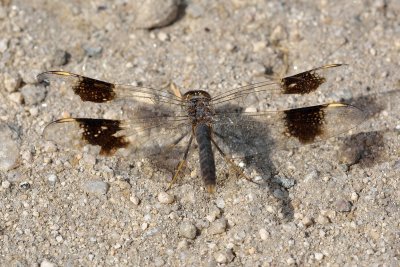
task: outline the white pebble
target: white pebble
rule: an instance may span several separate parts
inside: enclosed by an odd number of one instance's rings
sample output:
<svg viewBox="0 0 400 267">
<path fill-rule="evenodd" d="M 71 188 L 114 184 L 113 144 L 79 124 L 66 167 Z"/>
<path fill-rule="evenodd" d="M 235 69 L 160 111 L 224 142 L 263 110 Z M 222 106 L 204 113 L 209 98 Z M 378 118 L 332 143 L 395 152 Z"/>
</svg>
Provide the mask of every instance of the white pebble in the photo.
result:
<svg viewBox="0 0 400 267">
<path fill-rule="evenodd" d="M 144 222 L 143 224 L 142 222 L 141 228 L 143 231 L 147 229 L 148 227 L 148 223 Z"/>
<path fill-rule="evenodd" d="M 109 187 L 108 183 L 101 181 L 86 181 L 83 186 L 83 190 L 87 193 L 91 194 L 104 195 L 108 192 Z"/>
<path fill-rule="evenodd" d="M 357 201 L 359 197 L 357 193 L 356 192 L 352 192 L 351 195 L 351 200 L 356 201 Z"/>
<path fill-rule="evenodd" d="M 15 137 L 17 133 L 13 130 L 6 124 L 0 124 L 0 144 L 1 142 L 0 149 L 0 170 L 7 171 L 13 168 L 17 163 L 18 159 L 20 155 L 19 146 L 16 140 L 15 141 Z"/>
<path fill-rule="evenodd" d="M 227 261 L 227 257 L 225 253 L 219 252 L 214 255 L 215 260 L 219 263 L 226 263 Z"/>
<path fill-rule="evenodd" d="M 330 221 L 329 218 L 321 214 L 319 215 L 318 216 L 316 220 L 319 224 L 329 224 Z"/>
<path fill-rule="evenodd" d="M 12 92 L 14 93 L 10 93 L 8 96 L 11 101 L 17 104 L 22 104 L 24 99 L 22 94 L 19 92 Z"/>
<path fill-rule="evenodd" d="M 224 209 L 225 205 L 225 203 L 223 199 L 222 198 L 218 198 L 216 201 L 216 206 L 221 209 Z"/>
<path fill-rule="evenodd" d="M 312 225 L 313 224 L 313 220 L 309 217 L 304 217 L 301 222 L 302 222 L 302 224 L 306 227 L 308 227 Z"/>
<path fill-rule="evenodd" d="M 6 189 L 10 187 L 11 185 L 12 184 L 8 181 L 6 180 L 2 182 L 2 187 Z"/>
<path fill-rule="evenodd" d="M 263 228 L 262 227 L 259 231 L 260 238 L 265 241 L 266 240 L 269 238 L 269 234 L 267 230 Z"/>
<path fill-rule="evenodd" d="M 59 244 L 60 243 L 63 241 L 63 237 L 61 235 L 57 235 L 59 236 L 56 236 L 56 240 Z"/>
<path fill-rule="evenodd" d="M 174 196 L 171 195 L 165 192 L 160 192 L 158 196 L 158 201 L 163 204 L 170 204 L 174 202 Z"/>
<path fill-rule="evenodd" d="M 314 255 L 316 260 L 320 261 L 321 260 L 323 259 L 324 255 L 321 253 L 315 253 Z"/>
<path fill-rule="evenodd" d="M 291 257 L 289 257 L 286 261 L 288 265 L 293 265 L 297 262 L 294 261 L 296 260 Z"/>
<path fill-rule="evenodd" d="M 44 260 L 40 263 L 40 267 L 56 267 L 56 264 L 53 263 L 45 259 L 46 260 Z"/>
<path fill-rule="evenodd" d="M 188 222 L 182 222 L 179 228 L 179 232 L 180 236 L 182 236 L 189 239 L 194 239 L 196 236 L 197 230 L 195 226 L 192 223 Z"/>
<path fill-rule="evenodd" d="M 220 234 L 225 232 L 227 226 L 227 222 L 225 218 L 221 218 L 212 223 L 210 227 L 209 227 L 207 232 L 212 235 Z"/>
<path fill-rule="evenodd" d="M 130 197 L 130 201 L 135 205 L 139 205 L 140 201 L 140 199 L 134 195 L 131 195 Z"/>
<path fill-rule="evenodd" d="M 56 175 L 55 174 L 51 174 L 48 176 L 48 180 L 51 184 L 55 184 L 56 183 L 58 179 Z"/>
</svg>

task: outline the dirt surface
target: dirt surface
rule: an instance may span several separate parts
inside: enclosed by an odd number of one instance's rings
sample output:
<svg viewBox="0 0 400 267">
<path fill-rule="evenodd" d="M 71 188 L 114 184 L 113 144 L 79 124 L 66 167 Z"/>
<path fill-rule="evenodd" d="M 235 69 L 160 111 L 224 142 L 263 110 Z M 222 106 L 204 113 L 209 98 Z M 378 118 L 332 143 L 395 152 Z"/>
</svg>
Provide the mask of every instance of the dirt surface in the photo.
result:
<svg viewBox="0 0 400 267">
<path fill-rule="evenodd" d="M 2 0 L 0 6 L 0 134 L 1 138 L 0 237 L 0 266 L 249 266 L 320 265 L 399 266 L 400 256 L 400 174 L 399 144 L 400 122 L 399 101 L 400 1 L 331 1 L 189 0 L 179 4 L 175 1 L 144 1 L 140 5 L 132 1 L 91 1 Z M 43 71 L 61 69 L 112 82 L 140 84 L 160 88 L 173 81 L 184 92 L 191 89 L 202 89 L 214 94 L 242 84 L 257 81 L 264 74 L 278 76 L 295 73 L 329 63 L 347 63 L 327 89 L 313 98 L 288 98 L 269 103 L 272 107 L 297 106 L 335 101 L 346 101 L 363 109 L 368 119 L 349 133 L 309 146 L 273 153 L 270 160 L 276 171 L 273 175 L 261 174 L 267 185 L 261 186 L 236 177 L 221 157 L 216 157 L 218 174 L 217 193 L 211 197 L 203 188 L 196 151 L 190 157 L 187 174 L 176 183 L 167 195 L 163 193 L 172 174 L 150 163 L 147 159 L 132 161 L 120 154 L 113 157 L 101 157 L 90 147 L 75 151 L 65 149 L 43 139 L 41 134 L 45 125 L 55 119 L 68 116 L 122 118 L 125 114 L 122 105 L 90 105 L 79 102 L 70 91 L 54 86 L 46 87 L 36 84 L 36 75 Z"/>
</svg>

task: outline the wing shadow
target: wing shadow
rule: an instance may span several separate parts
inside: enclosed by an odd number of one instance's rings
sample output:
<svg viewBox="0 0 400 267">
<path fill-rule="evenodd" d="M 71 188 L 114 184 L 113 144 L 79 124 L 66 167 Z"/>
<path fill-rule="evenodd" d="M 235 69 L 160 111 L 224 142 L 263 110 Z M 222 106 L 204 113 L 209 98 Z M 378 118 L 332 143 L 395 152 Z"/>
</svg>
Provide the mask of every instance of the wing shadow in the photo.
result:
<svg viewBox="0 0 400 267">
<path fill-rule="evenodd" d="M 354 158 L 352 162 L 348 165 L 359 164 L 363 167 L 371 167 L 380 162 L 383 157 L 384 153 L 383 149 L 385 144 L 383 135 L 384 131 L 375 130 L 375 131 L 362 132 L 349 136 L 344 137 L 343 144 L 339 150 L 339 154 L 351 153 Z M 362 96 L 348 99 L 343 99 L 344 102 L 350 103 L 364 110 L 366 115 L 366 120 L 371 119 L 383 111 L 398 107 L 398 101 L 400 94 L 400 89 L 394 89 L 389 91 Z"/>
<path fill-rule="evenodd" d="M 278 197 L 273 194 L 281 204 L 283 213 L 286 220 L 291 221 L 293 220 L 294 209 L 289 196 L 287 189 L 282 186 L 277 179 L 273 178 L 278 172 L 273 163 L 271 157 L 271 153 L 273 153 L 274 142 L 267 127 L 260 122 L 242 114 L 243 109 L 239 106 L 231 104 L 226 104 L 218 107 L 217 112 L 222 114 L 226 112 L 230 113 L 235 112 L 237 116 L 237 123 L 226 123 L 215 127 L 214 132 L 219 136 L 214 138 L 218 144 L 228 155 L 231 154 L 239 155 L 239 157 L 245 164 L 245 169 L 253 169 L 263 177 L 261 186 L 268 188 L 271 193 L 279 189 L 281 192 Z"/>
</svg>

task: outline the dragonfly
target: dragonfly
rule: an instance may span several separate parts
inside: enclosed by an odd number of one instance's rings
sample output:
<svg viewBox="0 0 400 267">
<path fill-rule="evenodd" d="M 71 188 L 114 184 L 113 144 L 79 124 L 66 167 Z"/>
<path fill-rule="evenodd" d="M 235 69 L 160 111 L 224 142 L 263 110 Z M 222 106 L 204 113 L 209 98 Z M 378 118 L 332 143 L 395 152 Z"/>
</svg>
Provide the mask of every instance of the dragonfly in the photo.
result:
<svg viewBox="0 0 400 267">
<path fill-rule="evenodd" d="M 218 152 L 236 171 L 247 179 L 231 155 L 249 141 L 248 139 L 258 135 L 262 143 L 250 142 L 255 148 L 245 148 L 244 157 L 252 154 L 258 157 L 275 149 L 293 147 L 318 142 L 342 134 L 359 125 L 365 118 L 365 113 L 357 107 L 343 102 L 335 102 L 303 107 L 279 110 L 257 109 L 251 108 L 249 103 L 287 95 L 307 95 L 317 92 L 320 87 L 327 82 L 329 76 L 345 64 L 329 64 L 276 80 L 267 80 L 227 90 L 214 96 L 203 90 L 189 90 L 183 94 L 178 90 L 168 90 L 134 85 L 116 84 L 64 71 L 48 71 L 38 75 L 38 81 L 50 85 L 61 82 L 83 101 L 101 104 L 122 100 L 130 102 L 128 108 L 130 117 L 124 120 L 78 117 L 59 119 L 49 123 L 44 130 L 45 137 L 57 142 L 70 144 L 76 142 L 100 147 L 99 155 L 113 156 L 117 151 L 130 148 L 131 154 L 139 157 L 171 153 L 175 150 L 182 154 L 174 172 L 169 188 L 182 172 L 185 167 L 192 147 L 197 144 L 201 176 L 206 190 L 210 193 L 215 193 L 217 179 L 214 152 Z"/>
</svg>

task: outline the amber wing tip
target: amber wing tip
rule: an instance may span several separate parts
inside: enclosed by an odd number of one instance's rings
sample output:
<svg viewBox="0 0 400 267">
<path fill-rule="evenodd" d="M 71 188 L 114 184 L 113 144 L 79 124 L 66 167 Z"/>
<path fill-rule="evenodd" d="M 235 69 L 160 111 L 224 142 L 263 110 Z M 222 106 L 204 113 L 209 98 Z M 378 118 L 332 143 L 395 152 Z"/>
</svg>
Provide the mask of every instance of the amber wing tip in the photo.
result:
<svg viewBox="0 0 400 267">
<path fill-rule="evenodd" d="M 213 184 L 208 184 L 210 185 L 206 185 L 205 187 L 208 193 L 211 194 L 215 194 L 216 190 L 216 186 Z"/>
</svg>

